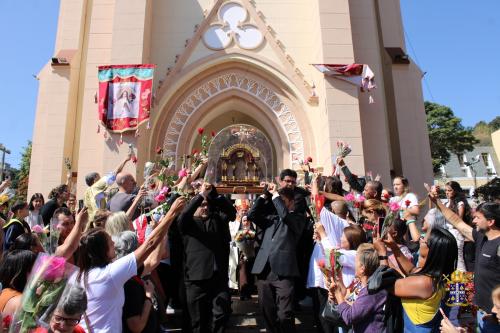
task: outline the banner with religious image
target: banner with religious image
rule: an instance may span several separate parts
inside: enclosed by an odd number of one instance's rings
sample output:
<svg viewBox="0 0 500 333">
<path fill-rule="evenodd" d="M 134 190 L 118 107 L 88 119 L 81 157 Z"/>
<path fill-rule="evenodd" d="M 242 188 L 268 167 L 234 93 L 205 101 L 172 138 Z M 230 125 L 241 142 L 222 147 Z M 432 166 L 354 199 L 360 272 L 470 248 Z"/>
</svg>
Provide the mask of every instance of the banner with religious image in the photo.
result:
<svg viewBox="0 0 500 333">
<path fill-rule="evenodd" d="M 149 64 L 141 65 L 120 65 L 98 66 L 99 89 L 98 96 L 98 107 L 99 119 L 109 131 L 119 133 L 131 130 L 136 130 L 139 125 L 144 122 L 149 120 L 152 100 L 152 90 L 154 69 L 155 65 Z"/>
</svg>

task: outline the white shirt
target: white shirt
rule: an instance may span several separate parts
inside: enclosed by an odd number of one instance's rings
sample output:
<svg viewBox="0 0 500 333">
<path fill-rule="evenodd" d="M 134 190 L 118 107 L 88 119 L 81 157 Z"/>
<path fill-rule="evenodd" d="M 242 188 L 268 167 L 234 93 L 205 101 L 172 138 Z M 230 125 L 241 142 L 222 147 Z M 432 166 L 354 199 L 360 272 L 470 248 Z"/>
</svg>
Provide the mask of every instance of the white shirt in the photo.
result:
<svg viewBox="0 0 500 333">
<path fill-rule="evenodd" d="M 240 226 L 240 222 L 238 218 L 237 220 L 229 222 L 229 228 L 231 236 L 231 239 L 235 239 L 234 238 L 239 230 Z"/>
<path fill-rule="evenodd" d="M 321 259 L 325 259 L 324 249 L 339 248 L 344 228 L 350 225 L 349 223 L 323 207 L 320 213 L 320 222 L 324 227 L 327 237 L 320 242 L 322 243 L 316 242 L 311 257 L 309 265 L 307 284 L 308 288 L 318 287 L 325 288 L 324 278 L 323 274 L 318 266 L 318 261 Z M 356 251 L 338 250 L 343 254 L 339 259 L 343 266 L 343 279 L 346 286 L 349 285 L 354 277 L 354 262 Z M 354 252 L 354 256 L 353 258 L 350 252 Z"/>
<path fill-rule="evenodd" d="M 25 219 L 25 223 L 26 221 L 30 226 L 32 228 L 36 225 L 44 226 L 42 218 L 38 211 L 31 211 L 30 209 L 29 214 Z"/>
<path fill-rule="evenodd" d="M 403 197 L 398 196 L 392 197 L 389 201 L 390 203 L 395 202 L 399 204 L 401 208 L 399 212 L 400 218 L 404 218 L 404 214 L 403 209 L 405 209 L 410 208 L 414 206 L 418 206 L 418 200 L 417 196 L 413 193 L 408 193 Z M 410 203 L 407 207 L 406 202 L 408 199 Z"/>
<path fill-rule="evenodd" d="M 88 300 L 88 304 L 86 313 L 94 333 L 111 333 L 122 332 L 122 310 L 124 303 L 124 283 L 137 274 L 137 268 L 136 259 L 133 252 L 101 268 L 93 268 L 88 273 L 88 288 L 85 287 L 84 281 L 84 277 L 78 282 L 76 282 L 76 275 L 69 280 L 78 284 L 86 290 Z M 79 324 L 88 332 L 85 320 L 83 320 Z"/>
<path fill-rule="evenodd" d="M 349 287 L 355 277 L 355 259 L 357 254 L 357 250 L 346 250 L 340 249 L 339 252 L 341 252 L 343 256 L 340 256 L 339 260 L 342 266 L 342 277 L 344 286 Z"/>
<path fill-rule="evenodd" d="M 458 249 L 457 266 L 457 270 L 465 272 L 467 270 L 465 264 L 463 251 L 464 243 L 465 239 L 461 232 L 458 231 L 451 223 L 446 220 L 445 226 L 455 238 L 457 242 Z M 457 208 L 464 207 L 464 204 L 465 205 L 463 201 L 459 201 L 457 205 Z M 448 200 L 445 205 L 449 209 L 451 205 L 451 200 Z"/>
<path fill-rule="evenodd" d="M 395 196 L 390 199 L 389 203 L 395 202 L 399 203 L 402 208 L 406 208 L 406 203 L 405 203 L 408 199 L 410 202 L 408 208 L 418 205 L 418 201 L 417 196 L 413 193 L 408 193 L 402 198 L 399 196 Z"/>
<path fill-rule="evenodd" d="M 463 207 L 465 205 L 463 201 L 459 201 L 457 205 L 457 208 Z M 451 204 L 451 200 L 450 199 L 448 200 L 447 201 L 445 205 L 448 208 L 450 208 Z"/>
<path fill-rule="evenodd" d="M 455 231 L 459 234 L 454 238 L 457 238 L 457 242 L 462 242 L 464 241 L 463 237 L 459 231 L 455 228 L 454 227 L 451 223 L 446 220 L 445 227 L 450 231 Z M 465 202 L 461 201 L 457 204 L 457 208 L 463 207 Z M 448 200 L 445 205 L 448 208 L 450 208 L 451 204 L 451 202 L 452 201 Z M 461 238 L 460 241 L 457 237 L 457 236 Z M 455 235 L 453 232 L 451 233 Z"/>
</svg>

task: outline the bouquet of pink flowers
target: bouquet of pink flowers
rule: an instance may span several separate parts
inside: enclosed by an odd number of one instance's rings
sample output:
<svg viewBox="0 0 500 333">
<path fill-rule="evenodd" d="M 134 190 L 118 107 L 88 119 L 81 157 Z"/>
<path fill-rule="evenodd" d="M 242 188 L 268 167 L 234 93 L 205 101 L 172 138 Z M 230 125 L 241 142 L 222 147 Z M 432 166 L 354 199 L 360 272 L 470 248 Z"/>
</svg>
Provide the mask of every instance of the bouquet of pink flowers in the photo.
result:
<svg viewBox="0 0 500 333">
<path fill-rule="evenodd" d="M 352 217 L 358 222 L 360 209 L 362 208 L 363 203 L 366 199 L 363 195 L 357 194 L 350 192 L 344 196 L 344 198 L 350 210 L 354 216 Z"/>
<path fill-rule="evenodd" d="M 402 209 L 401 205 L 397 202 L 390 202 L 388 205 L 388 212 L 384 219 L 381 233 L 380 237 L 382 238 L 386 235 L 388 230 L 392 225 L 393 224 L 395 219 L 400 216 L 400 210 Z"/>
<path fill-rule="evenodd" d="M 58 227 L 59 223 L 58 219 L 56 217 L 52 217 L 49 226 L 43 227 L 40 225 L 36 225 L 32 227 L 32 231 L 36 234 L 40 241 L 46 253 L 51 254 L 55 253 L 55 251 L 58 245 L 59 236 L 60 232 Z"/>
<path fill-rule="evenodd" d="M 167 157 L 163 157 L 163 149 L 160 147 L 156 147 L 156 153 L 157 157 L 155 163 L 156 166 L 160 168 L 160 171 L 156 178 L 165 184 L 169 186 L 173 186 L 178 179 L 179 178 L 174 169 L 175 164 L 173 159 Z"/>
<path fill-rule="evenodd" d="M 45 251 L 48 251 L 48 248 L 50 248 L 50 238 L 48 229 L 45 228 L 40 225 L 36 224 L 31 229 L 33 233 L 37 236 L 41 243 Z"/>
<path fill-rule="evenodd" d="M 336 162 L 338 158 L 342 158 L 343 159 L 347 156 L 352 152 L 352 149 L 350 145 L 344 141 L 339 140 L 338 142 L 337 140 L 337 156 L 334 160 L 335 165 L 334 166 L 334 175 L 339 176 L 340 174 L 340 165 Z"/>
<path fill-rule="evenodd" d="M 35 328 L 40 326 L 48 328 L 48 324 L 52 313 L 62 294 L 69 278 L 76 270 L 75 266 L 68 263 L 64 258 L 52 256 L 42 253 L 38 257 L 34 265 L 30 279 L 26 285 L 23 295 L 20 309 L 14 315 L 9 332 L 13 333 L 21 332 L 19 333 L 29 332 Z"/>
<path fill-rule="evenodd" d="M 308 156 L 304 160 L 300 161 L 300 166 L 302 170 L 304 173 L 304 184 L 307 185 L 311 184 L 315 170 L 311 165 L 313 161 L 312 157 Z"/>
<path fill-rule="evenodd" d="M 155 197 L 155 201 L 161 204 L 166 201 L 167 197 L 171 190 L 169 187 L 164 186 Z"/>
<path fill-rule="evenodd" d="M 337 153 L 338 157 L 340 157 L 344 158 L 349 155 L 352 151 L 351 146 L 347 143 L 344 141 L 337 141 Z"/>
</svg>

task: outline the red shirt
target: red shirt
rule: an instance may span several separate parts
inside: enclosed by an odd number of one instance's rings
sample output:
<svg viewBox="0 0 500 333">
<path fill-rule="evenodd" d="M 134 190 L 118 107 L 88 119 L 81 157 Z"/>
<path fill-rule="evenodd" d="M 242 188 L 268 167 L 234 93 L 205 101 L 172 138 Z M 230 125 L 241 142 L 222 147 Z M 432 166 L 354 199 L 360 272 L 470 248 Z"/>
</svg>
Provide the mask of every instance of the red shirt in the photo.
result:
<svg viewBox="0 0 500 333">
<path fill-rule="evenodd" d="M 86 333 L 85 330 L 80 326 L 78 325 L 77 324 L 73 330 L 73 333 Z M 39 327 L 34 330 L 30 332 L 35 333 L 46 333 L 50 332 L 48 330 L 44 328 Z"/>
</svg>

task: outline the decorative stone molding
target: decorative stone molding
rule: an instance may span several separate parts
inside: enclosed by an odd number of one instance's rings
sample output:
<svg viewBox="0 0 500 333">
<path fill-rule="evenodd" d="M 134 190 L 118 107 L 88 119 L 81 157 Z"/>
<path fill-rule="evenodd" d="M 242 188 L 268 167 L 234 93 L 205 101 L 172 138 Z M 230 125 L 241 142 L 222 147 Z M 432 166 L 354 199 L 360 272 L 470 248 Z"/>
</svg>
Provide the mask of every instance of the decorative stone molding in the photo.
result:
<svg viewBox="0 0 500 333">
<path fill-rule="evenodd" d="M 230 46 L 234 43 L 241 48 L 250 50 L 258 48 L 264 42 L 264 36 L 259 30 L 257 26 L 253 24 L 245 23 L 248 19 L 248 12 L 241 4 L 234 2 L 229 2 L 222 5 L 218 11 L 218 18 L 219 22 L 210 25 L 203 35 L 203 43 L 209 48 L 215 50 L 221 50 Z"/>
<path fill-rule="evenodd" d="M 235 89 L 249 94 L 256 98 L 269 107 L 277 118 L 282 129 L 288 140 L 290 155 L 290 164 L 296 164 L 304 158 L 304 140 L 296 119 L 292 112 L 275 91 L 263 83 L 235 72 L 231 72 L 220 75 L 205 82 L 194 89 L 186 96 L 176 109 L 167 129 L 163 145 L 165 156 L 178 158 L 180 152 L 177 151 L 178 144 L 185 126 L 189 119 L 205 102 L 214 97 L 225 92 Z"/>
<path fill-rule="evenodd" d="M 215 0 L 213 5 L 209 10 L 205 10 L 203 21 L 195 25 L 194 30 L 194 34 L 187 43 L 184 50 L 181 54 L 176 55 L 174 63 L 166 72 L 164 78 L 164 84 L 157 87 L 157 101 L 161 100 L 173 83 L 177 82 L 186 64 L 200 41 L 208 48 L 212 48 L 207 43 L 205 38 L 209 30 L 213 34 L 222 32 L 214 29 L 217 28 L 230 33 L 231 39 L 229 45 L 236 43 L 239 47 L 245 51 L 250 50 L 246 47 L 255 46 L 257 49 L 265 40 L 275 53 L 280 60 L 282 68 L 279 68 L 295 86 L 302 95 L 305 101 L 312 105 L 318 105 L 318 96 L 312 91 L 311 86 L 305 79 L 303 75 L 298 75 L 295 70 L 297 67 L 291 56 L 286 54 L 284 50 L 284 45 L 277 39 L 275 30 L 265 22 L 264 18 L 257 13 L 255 2 L 247 0 L 232 1 L 222 0 Z M 262 40 L 257 44 L 257 39 L 250 38 L 243 43 L 235 37 L 233 28 L 227 24 L 227 20 L 223 20 L 221 15 L 223 8 L 230 8 L 229 12 L 238 10 L 239 14 L 231 14 L 233 18 L 239 15 L 243 18 L 242 10 L 244 11 L 245 19 L 253 23 L 237 22 L 237 28 L 241 31 L 243 27 L 247 33 L 251 31 L 253 36 L 262 36 Z M 243 52 L 237 48 L 221 49 L 212 49 L 217 53 L 224 52 L 223 54 Z M 211 46 L 219 47 L 228 43 L 228 39 L 224 42 Z"/>
</svg>

